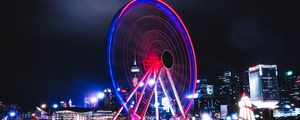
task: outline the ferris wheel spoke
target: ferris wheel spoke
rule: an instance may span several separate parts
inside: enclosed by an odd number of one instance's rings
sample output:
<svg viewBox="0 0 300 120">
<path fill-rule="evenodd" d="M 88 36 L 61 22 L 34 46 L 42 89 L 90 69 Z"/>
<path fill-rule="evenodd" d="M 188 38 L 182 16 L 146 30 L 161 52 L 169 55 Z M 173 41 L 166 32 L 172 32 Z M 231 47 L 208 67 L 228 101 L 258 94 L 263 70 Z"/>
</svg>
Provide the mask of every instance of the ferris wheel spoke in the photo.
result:
<svg viewBox="0 0 300 120">
<path fill-rule="evenodd" d="M 148 85 L 150 75 L 148 75 L 147 79 L 146 80 L 145 85 L 144 85 L 140 94 L 138 97 L 138 100 L 134 107 L 134 112 L 136 112 L 143 97 L 145 91 L 147 87 L 147 83 Z M 153 72 L 151 70 L 150 74 Z"/>
<path fill-rule="evenodd" d="M 170 100 L 171 97 L 169 95 L 168 91 L 167 91 L 163 82 L 160 77 L 158 79 L 161 86 L 164 94 L 170 106 L 170 110 L 172 115 L 175 116 L 175 112 L 176 112 L 174 108 L 173 109 L 173 105 Z"/>
<path fill-rule="evenodd" d="M 157 76 L 154 69 L 155 82 L 154 86 L 152 88 L 150 93 L 150 97 L 146 100 L 146 106 L 143 108 L 141 116 L 141 119 L 143 119 L 146 114 L 147 111 L 152 98 L 155 91 L 155 88 L 157 85 L 158 78 L 161 70 L 160 69 Z"/>
<path fill-rule="evenodd" d="M 127 98 L 125 102 L 120 104 L 122 104 L 122 106 L 116 113 L 112 119 L 115 120 L 116 120 L 116 119 L 121 112 L 127 104 L 128 102 L 136 92 L 139 86 L 145 79 L 150 74 L 151 68 L 144 74 L 144 75 L 141 79 L 139 83 L 135 86 L 133 90 Z"/>
<path fill-rule="evenodd" d="M 173 92 L 177 103 L 180 111 L 183 117 L 185 118 L 186 116 L 185 115 L 185 111 L 183 109 L 183 105 L 182 107 L 181 101 L 178 95 L 174 82 L 170 73 L 166 68 L 165 70 L 167 74 L 168 79 L 172 88 L 172 90 Z"/>
</svg>

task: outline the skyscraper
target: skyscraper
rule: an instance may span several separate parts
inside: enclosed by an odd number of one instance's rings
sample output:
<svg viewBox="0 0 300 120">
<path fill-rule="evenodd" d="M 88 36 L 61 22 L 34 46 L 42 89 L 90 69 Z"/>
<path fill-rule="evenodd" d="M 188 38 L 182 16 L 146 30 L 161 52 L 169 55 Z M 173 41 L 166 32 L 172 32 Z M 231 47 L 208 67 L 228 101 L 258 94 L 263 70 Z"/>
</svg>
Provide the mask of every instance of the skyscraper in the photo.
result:
<svg viewBox="0 0 300 120">
<path fill-rule="evenodd" d="M 279 100 L 279 96 L 278 81 L 277 77 L 278 75 L 277 70 L 277 66 L 275 65 L 264 65 L 260 64 L 249 68 L 249 77 L 250 93 L 250 97 L 253 104 L 258 108 L 272 108 L 276 106 L 277 103 L 278 105 Z"/>
</svg>

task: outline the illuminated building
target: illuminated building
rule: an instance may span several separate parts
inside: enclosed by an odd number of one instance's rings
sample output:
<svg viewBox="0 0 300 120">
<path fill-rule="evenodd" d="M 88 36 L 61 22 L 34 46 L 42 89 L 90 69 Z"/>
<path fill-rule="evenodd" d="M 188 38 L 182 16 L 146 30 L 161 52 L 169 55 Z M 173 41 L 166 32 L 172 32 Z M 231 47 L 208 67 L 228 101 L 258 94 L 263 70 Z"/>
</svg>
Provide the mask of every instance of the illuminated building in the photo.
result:
<svg viewBox="0 0 300 120">
<path fill-rule="evenodd" d="M 231 71 L 226 71 L 222 74 L 224 75 L 219 76 L 219 80 L 221 84 L 219 88 L 219 94 L 218 98 L 220 102 L 220 106 L 221 104 L 224 110 L 225 104 L 226 106 L 229 114 L 233 114 L 237 112 L 238 110 L 238 98 L 239 100 L 241 93 L 242 95 L 242 90 L 243 84 L 242 86 L 243 81 L 241 81 L 239 76 L 238 74 Z"/>
<path fill-rule="evenodd" d="M 199 79 L 197 80 L 196 89 L 196 96 L 194 96 L 195 100 L 194 101 L 195 106 L 194 108 L 196 115 L 197 116 L 198 116 L 205 113 L 210 115 L 211 117 L 215 110 L 215 106 L 214 101 L 215 103 L 214 92 L 214 86 L 212 85 L 208 85 L 207 79 Z"/>
<path fill-rule="evenodd" d="M 275 65 L 256 65 L 258 66 L 250 67 L 249 69 L 250 97 L 253 104 L 258 108 L 274 108 L 279 101 L 279 96 L 278 81 L 277 77 L 278 75 L 277 70 L 277 66 Z"/>
</svg>

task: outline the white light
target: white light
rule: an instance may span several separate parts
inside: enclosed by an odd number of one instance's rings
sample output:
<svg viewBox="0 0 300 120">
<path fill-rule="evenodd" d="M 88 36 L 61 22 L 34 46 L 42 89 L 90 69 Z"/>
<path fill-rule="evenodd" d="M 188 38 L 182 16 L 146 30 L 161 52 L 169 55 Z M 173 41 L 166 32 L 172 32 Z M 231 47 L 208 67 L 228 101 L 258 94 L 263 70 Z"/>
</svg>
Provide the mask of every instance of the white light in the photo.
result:
<svg viewBox="0 0 300 120">
<path fill-rule="evenodd" d="M 211 120 L 211 118 L 209 114 L 205 113 L 203 113 L 201 117 L 202 119 L 203 120 Z"/>
<path fill-rule="evenodd" d="M 91 97 L 90 100 L 93 104 L 94 103 L 98 102 L 98 99 L 95 97 Z"/>
<path fill-rule="evenodd" d="M 107 92 L 111 93 L 111 89 L 107 88 L 106 90 L 105 88 L 105 92 Z"/>
<path fill-rule="evenodd" d="M 255 118 L 259 118 L 259 115 L 255 115 Z"/>
<path fill-rule="evenodd" d="M 14 112 L 10 112 L 9 115 L 11 117 L 13 117 L 17 114 Z"/>
<path fill-rule="evenodd" d="M 273 109 L 279 107 L 277 106 L 278 102 L 279 101 L 270 101 L 266 102 L 258 101 L 253 101 L 252 104 L 256 106 L 258 108 L 269 108 Z"/>
<path fill-rule="evenodd" d="M 231 120 L 231 118 L 232 117 L 228 116 L 227 115 L 226 120 Z"/>
<path fill-rule="evenodd" d="M 150 79 L 148 83 L 150 86 L 154 85 L 155 84 L 155 80 L 154 79 Z"/>
<path fill-rule="evenodd" d="M 105 96 L 106 95 L 102 92 L 99 92 L 97 95 L 97 96 L 99 99 L 103 99 Z"/>
<path fill-rule="evenodd" d="M 58 109 L 58 105 L 57 104 L 53 104 L 53 106 L 52 107 L 56 109 L 57 107 Z"/>
<path fill-rule="evenodd" d="M 233 120 L 237 120 L 238 118 L 239 117 L 235 114 L 231 114 L 233 115 L 231 116 Z"/>
<path fill-rule="evenodd" d="M 155 107 L 157 107 L 161 104 L 157 102 L 157 103 L 154 104 Z"/>
<path fill-rule="evenodd" d="M 195 81 L 198 83 L 200 83 L 200 80 Z"/>
<path fill-rule="evenodd" d="M 42 104 L 41 107 L 43 109 L 44 109 L 48 106 L 46 104 Z"/>
<path fill-rule="evenodd" d="M 117 91 L 120 91 L 122 89 L 118 88 L 117 87 Z"/>
<path fill-rule="evenodd" d="M 139 85 L 139 87 L 143 87 L 144 85 L 144 83 L 142 81 Z"/>
<path fill-rule="evenodd" d="M 290 105 L 285 105 L 284 107 L 288 109 L 292 108 L 291 107 Z"/>
<path fill-rule="evenodd" d="M 196 92 L 193 96 L 193 98 L 198 98 L 199 96 L 198 92 L 197 94 Z"/>
<path fill-rule="evenodd" d="M 189 99 L 193 98 L 193 95 L 189 95 L 187 96 L 185 97 Z"/>
</svg>

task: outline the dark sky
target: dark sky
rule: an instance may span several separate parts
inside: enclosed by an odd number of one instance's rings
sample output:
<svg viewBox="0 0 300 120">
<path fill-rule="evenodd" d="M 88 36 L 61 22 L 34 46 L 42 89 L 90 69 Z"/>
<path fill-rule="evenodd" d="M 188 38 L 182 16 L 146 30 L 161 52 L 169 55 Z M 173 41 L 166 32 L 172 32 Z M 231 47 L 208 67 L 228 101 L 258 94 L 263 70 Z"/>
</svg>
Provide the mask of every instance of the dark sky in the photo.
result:
<svg viewBox="0 0 300 120">
<path fill-rule="evenodd" d="M 0 26 L 1 33 L 0 38 L 1 42 L 0 73 L 0 101 L 18 104 L 25 108 L 45 102 L 51 102 L 65 100 L 72 98 L 75 103 L 81 103 L 83 98 L 93 92 L 104 89 L 110 82 L 106 69 L 106 39 L 110 24 L 115 14 L 127 1 L 121 0 L 24 0 L 15 1 L 8 0 L 2 3 L 0 9 L 1 13 Z M 200 77 L 209 78 L 210 81 L 215 81 L 216 76 L 226 69 L 230 69 L 241 72 L 246 70 L 250 66 L 260 63 L 277 64 L 280 72 L 289 68 L 300 72 L 300 32 L 299 15 L 300 9 L 296 3 L 289 3 L 292 1 L 272 0 L 189 0 L 166 0 L 179 14 L 182 18 L 190 32 L 196 50 L 199 73 Z"/>
</svg>

